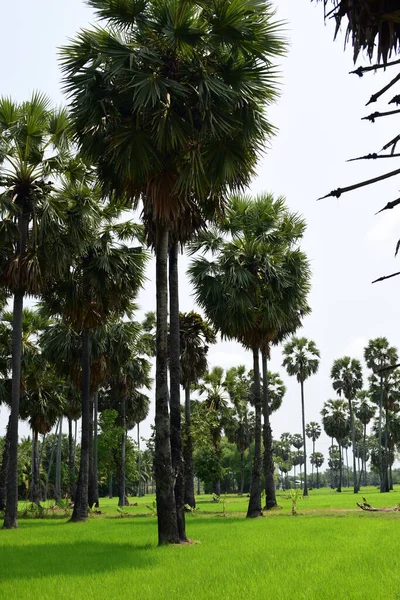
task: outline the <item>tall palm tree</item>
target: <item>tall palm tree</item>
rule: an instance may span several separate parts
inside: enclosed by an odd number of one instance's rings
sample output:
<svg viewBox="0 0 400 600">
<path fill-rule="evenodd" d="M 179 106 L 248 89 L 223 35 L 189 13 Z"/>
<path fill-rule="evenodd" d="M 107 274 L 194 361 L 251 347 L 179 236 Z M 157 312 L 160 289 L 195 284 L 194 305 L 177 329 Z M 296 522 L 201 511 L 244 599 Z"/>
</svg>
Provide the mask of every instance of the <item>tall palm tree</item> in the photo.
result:
<svg viewBox="0 0 400 600">
<path fill-rule="evenodd" d="M 326 401 L 321 412 L 323 426 L 326 434 L 331 438 L 335 438 L 338 444 L 339 464 L 339 480 L 337 492 L 341 492 L 342 480 L 342 467 L 343 463 L 342 452 L 342 448 L 343 442 L 350 433 L 350 425 L 349 404 L 339 399 Z"/>
<path fill-rule="evenodd" d="M 316 346 L 315 342 L 304 337 L 299 338 L 293 337 L 291 341 L 284 346 L 283 353 L 284 357 L 283 366 L 285 366 L 287 371 L 290 376 L 296 376 L 297 380 L 300 384 L 301 392 L 302 422 L 302 430 L 304 446 L 304 486 L 303 495 L 308 497 L 307 470 L 307 459 L 306 442 L 305 419 L 304 390 L 304 383 L 309 377 L 317 372 L 319 364 L 320 353 Z"/>
<path fill-rule="evenodd" d="M 82 355 L 81 361 L 82 409 L 82 432 L 80 466 L 72 521 L 86 520 L 88 513 L 89 463 L 91 442 L 90 437 L 90 398 L 95 389 L 91 389 L 91 339 L 90 332 L 110 320 L 131 311 L 133 307 L 133 301 L 144 281 L 144 267 L 148 258 L 141 247 L 132 247 L 120 242 L 118 238 L 122 235 L 120 228 L 104 223 L 104 218 L 108 216 L 108 207 L 102 208 L 97 204 L 97 224 L 87 231 L 86 238 L 70 257 L 70 263 L 60 279 L 55 281 L 46 288 L 44 296 L 48 311 L 52 314 L 59 315 L 74 331 L 80 335 Z M 84 184 L 80 186 L 76 197 L 70 197 L 71 209 L 78 213 L 78 224 L 96 192 Z M 82 207 L 77 203 L 78 199 L 85 201 Z M 71 218 L 71 228 L 74 229 L 75 220 Z"/>
<path fill-rule="evenodd" d="M 230 440 L 235 442 L 241 458 L 241 480 L 239 490 L 239 495 L 243 495 L 244 483 L 244 473 L 245 469 L 244 458 L 245 451 L 250 447 L 251 441 L 251 416 L 249 413 L 249 402 L 251 402 L 251 379 L 250 374 L 246 373 L 246 367 L 242 365 L 234 367 L 226 371 L 225 386 L 235 410 L 230 431 L 228 431 L 228 436 Z"/>
<path fill-rule="evenodd" d="M 212 443 L 216 460 L 218 466 L 217 471 L 220 472 L 221 456 L 221 442 L 222 432 L 225 427 L 229 427 L 230 421 L 232 417 L 232 410 L 228 404 L 228 397 L 224 380 L 224 370 L 217 366 L 210 371 L 205 373 L 200 382 L 196 385 L 200 398 L 200 410 L 209 423 Z M 221 487 L 220 476 L 213 483 L 213 492 L 219 497 L 221 493 Z"/>
<path fill-rule="evenodd" d="M 271 77 L 271 59 L 285 48 L 278 35 L 279 27 L 273 21 L 270 6 L 254 0 L 225 5 L 206 2 L 189 3 L 184 0 L 138 2 L 128 8 L 124 0 L 89 0 L 99 17 L 107 22 L 108 30 L 80 31 L 76 40 L 63 50 L 62 57 L 67 89 L 72 97 L 72 113 L 81 147 L 99 167 L 102 180 L 109 191 L 123 192 L 135 203 L 142 197 L 146 219 L 152 222 L 156 231 L 157 336 L 156 383 L 156 439 L 155 472 L 157 491 L 159 543 L 178 542 L 168 411 L 167 350 L 167 262 L 169 233 L 185 212 L 189 202 L 195 203 L 210 217 L 223 204 L 229 189 L 247 185 L 254 170 L 258 154 L 272 129 L 262 110 L 276 95 L 275 85 Z"/>
<path fill-rule="evenodd" d="M 211 327 L 198 313 L 192 312 L 188 313 L 180 313 L 180 361 L 181 383 L 185 393 L 185 418 L 183 451 L 184 463 L 184 503 L 195 508 L 194 482 L 193 449 L 193 440 L 192 435 L 190 393 L 191 387 L 196 385 L 208 369 L 207 357 L 209 345 L 216 342 L 215 333 Z"/>
<path fill-rule="evenodd" d="M 353 490 L 355 494 L 359 492 L 357 477 L 355 447 L 355 429 L 354 418 L 353 401 L 363 385 L 362 370 L 361 364 L 359 360 L 348 357 L 344 357 L 334 361 L 331 371 L 332 386 L 339 396 L 344 396 L 348 402 L 350 421 L 350 426 L 353 454 Z"/>
<path fill-rule="evenodd" d="M 398 357 L 397 349 L 389 344 L 388 339 L 383 337 L 369 340 L 368 344 L 364 350 L 364 358 L 368 368 L 372 370 L 373 374 L 379 377 L 380 385 L 379 407 L 378 428 L 378 449 L 380 481 L 380 491 L 385 492 L 389 491 L 387 472 L 387 468 L 385 472 L 382 450 L 382 416 L 384 396 L 384 380 L 391 371 L 386 371 L 382 372 L 382 369 L 393 366 L 397 363 Z"/>
<path fill-rule="evenodd" d="M 355 408 L 355 415 L 363 425 L 363 445 L 362 462 L 364 474 L 364 485 L 366 485 L 366 467 L 367 445 L 367 427 L 371 420 L 375 415 L 376 410 L 374 406 L 370 404 L 370 394 L 367 390 L 362 390 L 357 393 Z M 360 473 L 360 483 L 362 478 Z"/>
<path fill-rule="evenodd" d="M 289 212 L 283 198 L 274 199 L 271 195 L 265 194 L 254 200 L 247 197 L 232 197 L 218 230 L 210 230 L 198 237 L 198 241 L 193 246 L 193 251 L 200 250 L 204 253 L 210 252 L 216 256 L 216 260 L 211 260 L 206 256 L 195 259 L 189 271 L 197 300 L 214 326 L 223 336 L 236 339 L 253 353 L 253 361 L 255 421 L 255 448 L 252 473 L 251 492 L 247 517 L 261 516 L 261 479 L 262 467 L 261 448 L 263 403 L 262 399 L 260 365 L 260 352 L 268 356 L 272 345 L 300 327 L 302 316 L 308 312 L 307 295 L 309 288 L 309 270 L 307 258 L 298 248 L 306 223 L 297 215 Z M 276 504 L 273 478 L 274 470 L 271 447 L 266 449 L 269 453 L 267 490 L 271 490 L 271 502 Z M 268 402 L 266 385 L 264 391 L 264 412 L 267 416 L 266 435 L 272 445 L 272 435 L 270 431 Z M 263 371 L 267 366 L 263 360 Z M 267 496 L 267 507 L 270 500 Z"/>
<path fill-rule="evenodd" d="M 312 421 L 306 425 L 306 434 L 308 438 L 312 440 L 313 445 L 313 449 L 312 454 L 315 455 L 315 443 L 319 438 L 321 434 L 321 427 L 319 423 Z M 311 462 L 312 466 L 312 485 L 314 485 L 314 464 L 315 463 Z"/>
<path fill-rule="evenodd" d="M 68 150 L 70 127 L 65 109 L 51 110 L 48 97 L 35 92 L 29 101 L 18 104 L 7 98 L 0 98 L 0 134 L 2 142 L 2 150 L 0 158 L 0 260 L 1 274 L 0 285 L 13 294 L 12 383 L 12 395 L 9 429 L 9 459 L 7 483 L 7 500 L 3 528 L 17 528 L 17 478 L 18 424 L 21 372 L 22 319 L 25 294 L 36 296 L 40 295 L 46 276 L 57 271 L 63 262 L 63 253 L 60 242 L 59 227 L 62 208 L 54 199 L 52 192 L 53 185 L 49 178 L 59 171 Z"/>
<path fill-rule="evenodd" d="M 320 452 L 313 452 L 310 458 L 310 461 L 313 467 L 315 466 L 316 467 L 317 475 L 317 489 L 319 489 L 319 470 L 320 468 L 323 464 L 325 459 L 324 458 L 323 454 Z"/>
</svg>

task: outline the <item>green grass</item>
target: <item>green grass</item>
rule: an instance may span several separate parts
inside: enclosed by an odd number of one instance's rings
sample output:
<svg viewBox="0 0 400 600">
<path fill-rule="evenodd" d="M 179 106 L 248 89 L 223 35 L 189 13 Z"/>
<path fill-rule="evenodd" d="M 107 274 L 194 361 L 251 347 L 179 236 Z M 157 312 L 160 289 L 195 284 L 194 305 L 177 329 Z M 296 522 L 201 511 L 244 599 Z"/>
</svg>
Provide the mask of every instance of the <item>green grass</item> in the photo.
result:
<svg viewBox="0 0 400 600">
<path fill-rule="evenodd" d="M 20 519 L 18 531 L 0 531 L 0 598 L 15 599 L 85 599 L 107 600 L 131 598 L 143 600 L 154 599 L 211 600 L 218 596 L 227 600 L 258 599 L 378 599 L 387 600 L 400 598 L 400 513 L 364 513 L 355 508 L 356 497 L 349 489 L 340 494 L 326 490 L 311 491 L 310 499 L 298 501 L 299 516 L 290 516 L 291 501 L 284 494 L 278 499 L 283 509 L 269 514 L 264 519 L 246 520 L 244 514 L 248 498 L 226 497 L 227 518 L 221 515 L 222 505 L 211 502 L 210 497 L 199 496 L 199 513 L 187 517 L 188 536 L 197 542 L 191 545 L 157 548 L 157 519 L 148 516 L 153 497 L 140 498 L 139 506 L 125 508 L 132 518 L 120 517 L 116 509 L 116 500 L 101 500 L 102 516 L 93 516 L 84 524 L 71 524 L 60 518 L 36 520 Z M 379 494 L 373 487 L 362 492 L 370 503 L 377 506 L 394 505 L 400 502 L 400 490 L 387 494 Z"/>
</svg>

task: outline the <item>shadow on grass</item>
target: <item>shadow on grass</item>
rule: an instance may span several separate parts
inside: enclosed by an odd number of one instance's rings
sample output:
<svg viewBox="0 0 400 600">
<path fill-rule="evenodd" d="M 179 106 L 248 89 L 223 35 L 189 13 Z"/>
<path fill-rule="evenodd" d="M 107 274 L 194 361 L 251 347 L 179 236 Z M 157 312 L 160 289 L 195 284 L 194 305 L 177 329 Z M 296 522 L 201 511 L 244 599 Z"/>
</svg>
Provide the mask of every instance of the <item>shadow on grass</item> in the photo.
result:
<svg viewBox="0 0 400 600">
<path fill-rule="evenodd" d="M 0 547 L 0 581 L 19 579 L 35 579 L 57 575 L 68 576 L 78 576 L 90 573 L 94 575 L 111 571 L 129 568 L 134 569 L 143 569 L 150 568 L 155 564 L 156 558 L 149 545 L 139 545 L 123 543 L 108 543 L 83 540 L 72 543 L 59 543 L 20 545 Z"/>
</svg>

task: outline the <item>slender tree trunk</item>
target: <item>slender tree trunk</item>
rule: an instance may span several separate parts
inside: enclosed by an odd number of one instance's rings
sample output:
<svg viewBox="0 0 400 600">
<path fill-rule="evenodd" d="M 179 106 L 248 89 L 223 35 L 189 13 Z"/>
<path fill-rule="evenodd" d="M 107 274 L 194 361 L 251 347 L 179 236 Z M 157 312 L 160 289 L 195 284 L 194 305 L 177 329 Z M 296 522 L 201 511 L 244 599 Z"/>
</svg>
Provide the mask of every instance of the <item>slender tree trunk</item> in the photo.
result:
<svg viewBox="0 0 400 600">
<path fill-rule="evenodd" d="M 59 503 L 61 499 L 61 467 L 62 445 L 62 418 L 61 416 L 58 437 L 57 447 L 56 462 L 56 470 L 55 493 L 55 499 L 56 503 Z"/>
<path fill-rule="evenodd" d="M 268 385 L 268 365 L 266 352 L 262 352 L 263 387 L 263 417 L 264 421 L 263 434 L 264 449 L 263 460 L 265 487 L 265 504 L 264 509 L 267 510 L 271 509 L 277 506 L 275 485 L 274 476 L 275 469 L 273 457 L 272 440 L 272 432 L 270 422 L 270 411 Z"/>
<path fill-rule="evenodd" d="M 156 484 L 156 496 L 158 520 L 158 544 L 179 543 L 179 534 L 178 530 L 174 490 L 175 479 L 172 465 L 170 435 L 170 427 L 168 405 L 169 401 L 168 378 L 168 297 L 167 267 L 168 251 L 168 226 L 157 222 L 156 265 L 157 328 L 156 337 L 156 395 L 154 472 Z"/>
<path fill-rule="evenodd" d="M 46 475 L 44 494 L 44 501 L 47 501 L 48 489 L 49 480 L 55 452 L 57 446 L 58 438 L 58 431 L 60 424 L 60 419 L 57 423 L 54 435 L 53 443 L 52 445 L 51 452 Z"/>
<path fill-rule="evenodd" d="M 73 432 L 72 421 L 71 417 L 68 417 L 68 460 L 69 482 L 69 494 L 72 500 L 73 497 L 74 477 L 74 469 L 73 471 L 74 463 L 74 447 Z"/>
<path fill-rule="evenodd" d="M 8 529 L 18 528 L 17 514 L 18 504 L 18 427 L 20 395 L 22 343 L 22 330 L 23 302 L 24 296 L 23 292 L 14 293 L 13 316 L 12 347 L 12 380 L 11 407 L 9 423 L 10 438 L 9 439 L 9 454 L 7 478 L 6 503 L 3 528 Z"/>
<path fill-rule="evenodd" d="M 380 492 L 382 493 L 386 492 L 386 483 L 384 473 L 384 469 L 382 449 L 382 421 L 383 399 L 384 390 L 383 385 L 383 379 L 381 375 L 380 380 L 380 399 L 379 408 L 378 431 L 378 451 L 379 463 L 380 485 Z"/>
<path fill-rule="evenodd" d="M 199 496 L 201 492 L 201 488 L 200 479 L 198 476 L 197 481 L 197 493 Z"/>
<path fill-rule="evenodd" d="M 304 453 L 304 476 L 303 497 L 308 496 L 307 472 L 307 458 L 306 443 L 305 420 L 305 415 L 304 392 L 304 383 L 305 382 L 301 381 L 301 396 L 302 418 L 303 441 Z"/>
<path fill-rule="evenodd" d="M 109 499 L 112 499 L 113 497 L 113 480 L 112 473 L 109 474 L 108 487 L 108 493 Z"/>
<path fill-rule="evenodd" d="M 348 400 L 349 405 L 350 417 L 350 421 L 352 440 L 353 467 L 353 492 L 356 494 L 359 490 L 357 482 L 356 454 L 355 435 L 354 416 L 353 407 L 351 399 Z"/>
<path fill-rule="evenodd" d="M 317 479 L 317 489 L 319 489 L 319 471 L 318 467 L 316 467 Z"/>
<path fill-rule="evenodd" d="M 386 490 L 384 491 L 390 492 L 389 471 L 389 438 L 388 415 L 388 411 L 385 407 L 385 455 L 384 468 L 385 486 Z"/>
<path fill-rule="evenodd" d="M 121 398 L 121 408 L 120 417 L 121 423 L 123 430 L 121 438 L 121 454 L 119 474 L 119 495 L 118 506 L 126 506 L 126 487 L 125 483 L 126 477 L 125 471 L 126 459 L 126 397 L 124 392 Z"/>
<path fill-rule="evenodd" d="M 180 330 L 179 307 L 178 262 L 178 245 L 174 244 L 170 246 L 169 255 L 169 283 L 170 305 L 170 342 L 169 346 L 170 364 L 170 419 L 171 451 L 172 465 L 175 476 L 175 481 L 174 490 L 177 520 L 178 535 L 181 541 L 187 541 L 185 526 L 184 491 L 184 480 L 181 427 L 180 382 L 181 369 L 180 368 Z"/>
<path fill-rule="evenodd" d="M 364 464 L 364 485 L 367 486 L 367 469 L 366 450 L 366 438 L 367 426 L 368 425 L 364 424 L 364 454 L 363 458 Z"/>
<path fill-rule="evenodd" d="M 312 487 L 314 487 L 314 463 L 312 463 L 312 477 L 311 479 L 312 483 Z M 313 456 L 315 456 L 315 439 L 313 439 Z"/>
<path fill-rule="evenodd" d="M 254 389 L 255 417 L 255 447 L 250 496 L 247 514 L 247 518 L 262 516 L 261 499 L 261 477 L 262 465 L 261 448 L 262 426 L 261 419 L 262 407 L 260 375 L 259 356 L 259 349 L 254 347 L 253 352 Z"/>
<path fill-rule="evenodd" d="M 38 447 L 38 432 L 32 430 L 32 465 L 30 497 L 30 501 L 35 504 L 40 505 L 41 496 L 40 489 L 40 475 L 39 470 Z"/>
<path fill-rule="evenodd" d="M 4 511 L 6 504 L 6 487 L 8 467 L 9 454 L 10 436 L 10 427 L 9 425 L 10 421 L 10 417 L 7 425 L 4 446 L 2 454 L 2 461 L 0 471 L 0 511 Z"/>
<path fill-rule="evenodd" d="M 142 490 L 141 479 L 141 459 L 140 438 L 140 425 L 141 424 L 137 423 L 137 435 L 138 455 L 138 497 L 140 497 L 144 495 Z"/>
<path fill-rule="evenodd" d="M 98 475 L 98 391 L 94 395 L 94 424 L 93 447 L 93 489 L 94 503 L 96 508 L 99 508 L 99 498 Z"/>
<path fill-rule="evenodd" d="M 88 495 L 89 473 L 89 446 L 91 442 L 89 435 L 90 401 L 90 359 L 89 330 L 85 328 L 82 332 L 82 421 L 81 448 L 80 467 L 75 498 L 73 513 L 71 519 L 72 522 L 76 522 L 85 521 L 88 516 Z"/>
<path fill-rule="evenodd" d="M 89 403 L 89 443 L 88 462 L 89 466 L 88 483 L 88 507 L 91 508 L 94 506 L 95 502 L 94 477 L 93 444 L 93 434 L 94 430 L 93 423 L 94 399 L 94 393 L 91 393 Z"/>
<path fill-rule="evenodd" d="M 244 452 L 243 449 L 240 453 L 241 471 L 241 480 L 239 494 L 237 494 L 241 496 L 243 495 L 244 485 L 244 477 L 245 473 L 244 472 L 245 468 L 244 457 Z"/>
<path fill-rule="evenodd" d="M 190 386 L 186 384 L 185 389 L 185 430 L 183 450 L 184 468 L 184 503 L 194 508 L 196 507 L 194 488 L 194 478 L 193 455 L 193 441 L 191 427 L 191 417 L 190 394 Z"/>
<path fill-rule="evenodd" d="M 337 492 L 342 492 L 342 463 L 343 465 L 342 456 L 342 450 L 341 445 L 338 441 L 339 453 L 339 481 L 338 485 Z"/>
</svg>

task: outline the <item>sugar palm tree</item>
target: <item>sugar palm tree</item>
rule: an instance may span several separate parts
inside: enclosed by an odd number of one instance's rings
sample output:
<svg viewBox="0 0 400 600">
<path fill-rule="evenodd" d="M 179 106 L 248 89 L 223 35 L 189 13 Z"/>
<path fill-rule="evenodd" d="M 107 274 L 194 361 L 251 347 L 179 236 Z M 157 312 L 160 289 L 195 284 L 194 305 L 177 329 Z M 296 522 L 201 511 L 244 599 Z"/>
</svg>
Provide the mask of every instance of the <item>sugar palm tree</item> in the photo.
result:
<svg viewBox="0 0 400 600">
<path fill-rule="evenodd" d="M 315 443 L 319 438 L 321 434 L 321 427 L 319 423 L 312 421 L 306 425 L 306 434 L 308 438 L 312 440 L 313 445 L 313 449 L 312 453 L 315 454 Z M 314 482 L 314 465 L 311 461 L 312 467 L 312 486 Z"/>
<path fill-rule="evenodd" d="M 370 403 L 370 394 L 367 390 L 362 390 L 357 393 L 355 408 L 355 415 L 363 425 L 363 450 L 362 461 L 364 473 L 364 485 L 366 485 L 366 466 L 367 444 L 367 427 L 371 420 L 375 415 L 376 410 L 374 406 Z M 361 474 L 360 476 L 360 483 L 361 481 Z"/>
<path fill-rule="evenodd" d="M 379 407 L 378 428 L 378 451 L 380 470 L 380 484 L 381 492 L 389 491 L 388 489 L 387 470 L 385 475 L 384 463 L 382 453 L 382 416 L 384 396 L 384 380 L 390 371 L 381 372 L 382 369 L 393 366 L 397 363 L 398 357 L 398 353 L 396 348 L 390 345 L 387 338 L 382 337 L 369 340 L 368 344 L 364 350 L 364 358 L 368 368 L 372 370 L 373 374 L 379 377 L 380 385 Z"/>
<path fill-rule="evenodd" d="M 143 199 L 145 219 L 155 226 L 157 305 L 156 416 L 155 476 L 157 483 L 159 543 L 178 542 L 168 411 L 167 350 L 167 261 L 169 232 L 185 213 L 188 203 L 193 202 L 209 217 L 223 204 L 229 189 L 247 185 L 254 170 L 258 154 L 272 131 L 262 109 L 275 97 L 276 91 L 271 75 L 271 59 L 284 50 L 278 35 L 279 28 L 273 21 L 270 7 L 255 0 L 246 0 L 239 5 L 222 5 L 205 2 L 188 3 L 184 0 L 138 2 L 128 8 L 124 0 L 89 0 L 99 17 L 107 22 L 108 28 L 80 32 L 75 41 L 63 50 L 62 58 L 67 90 L 72 96 L 71 108 L 80 146 L 97 165 L 105 188 L 111 192 L 123 193 L 136 204 L 139 197 Z"/>
<path fill-rule="evenodd" d="M 185 395 L 185 418 L 183 451 L 184 463 L 184 476 L 185 480 L 184 487 L 184 503 L 195 508 L 194 481 L 193 454 L 193 443 L 191 427 L 191 415 L 190 394 L 191 386 L 195 385 L 208 369 L 207 357 L 209 345 L 216 343 L 216 337 L 212 327 L 197 313 L 192 312 L 188 313 L 180 313 L 180 358 L 181 384 L 184 389 Z"/>
<path fill-rule="evenodd" d="M 264 422 L 263 435 L 264 449 L 263 460 L 266 502 L 264 507 L 267 511 L 277 505 L 275 494 L 274 471 L 275 469 L 273 460 L 272 445 L 272 430 L 270 424 L 270 415 L 281 407 L 286 391 L 286 387 L 283 382 L 278 373 L 269 371 L 267 364 L 267 352 L 262 352 L 263 374 L 263 412 Z"/>
<path fill-rule="evenodd" d="M 215 254 L 217 260 L 211 260 L 206 256 L 196 258 L 189 270 L 197 300 L 214 326 L 223 336 L 236 339 L 253 353 L 253 361 L 255 421 L 255 449 L 248 517 L 262 515 L 261 498 L 261 475 L 262 398 L 260 368 L 260 352 L 269 355 L 270 346 L 298 328 L 302 317 L 309 309 L 306 299 L 309 287 L 309 270 L 307 258 L 298 248 L 305 226 L 304 221 L 288 211 L 283 198 L 274 199 L 272 195 L 265 194 L 254 200 L 247 197 L 232 197 L 218 230 L 210 230 L 200 236 L 192 249 Z M 271 458 L 269 464 L 267 489 L 271 491 L 271 502 L 276 504 L 273 479 L 274 467 Z M 268 400 L 264 398 L 264 413 L 269 417 Z M 267 507 L 270 500 L 267 495 Z"/>
<path fill-rule="evenodd" d="M 4 520 L 4 528 L 17 528 L 17 476 L 18 424 L 21 372 L 21 351 L 23 302 L 26 294 L 39 296 L 48 273 L 57 271 L 63 261 L 63 254 L 60 242 L 59 229 L 62 207 L 56 202 L 52 193 L 52 182 L 48 180 L 60 170 L 68 150 L 70 127 L 65 109 L 51 110 L 48 97 L 35 92 L 29 101 L 18 104 L 7 98 L 0 98 L 0 134 L 2 145 L 0 160 L 0 258 L 1 276 L 0 285 L 13 294 L 12 385 L 12 395 L 9 431 L 9 462 L 7 484 L 7 501 Z"/>
<path fill-rule="evenodd" d="M 338 399 L 326 401 L 321 412 L 323 426 L 326 434 L 331 438 L 335 438 L 338 444 L 339 462 L 339 480 L 337 492 L 341 492 L 342 480 L 342 466 L 343 462 L 342 455 L 342 448 L 343 442 L 350 433 L 350 425 L 349 408 L 348 403 Z"/>
<path fill-rule="evenodd" d="M 313 467 L 315 466 L 316 467 L 317 475 L 317 489 L 319 489 L 319 470 L 320 468 L 323 464 L 325 459 L 324 458 L 323 454 L 320 452 L 313 452 L 310 457 L 310 461 Z"/>
<path fill-rule="evenodd" d="M 356 467 L 355 444 L 355 430 L 354 417 L 353 402 L 358 392 L 362 389 L 363 383 L 361 362 L 356 359 L 352 359 L 348 356 L 334 361 L 331 371 L 332 386 L 339 396 L 344 396 L 348 402 L 350 422 L 350 428 L 353 452 L 353 492 L 358 494 L 357 472 Z"/>
<path fill-rule="evenodd" d="M 306 442 L 305 419 L 304 390 L 304 383 L 309 377 L 317 372 L 319 364 L 320 354 L 315 342 L 304 337 L 298 338 L 293 336 L 292 340 L 285 345 L 283 351 L 284 359 L 283 363 L 289 375 L 296 376 L 297 380 L 300 384 L 301 392 L 302 422 L 302 429 L 304 445 L 304 496 L 308 496 L 307 471 L 307 459 Z"/>
<path fill-rule="evenodd" d="M 79 249 L 81 254 L 71 254 L 70 264 L 60 279 L 47 288 L 44 297 L 49 312 L 62 317 L 81 338 L 82 357 L 81 361 L 82 385 L 82 433 L 80 467 L 72 521 L 86 520 L 88 513 L 90 424 L 91 366 L 90 331 L 104 324 L 110 319 L 130 311 L 133 307 L 133 301 L 144 281 L 144 267 L 148 256 L 138 247 L 130 247 L 118 241 L 119 231 L 107 225 L 97 226 L 88 232 L 88 238 Z M 88 199 L 87 190 L 80 189 L 81 197 Z M 101 216 L 102 210 L 98 205 L 97 211 Z M 78 212 L 79 206 L 75 203 L 74 207 Z"/>
</svg>

